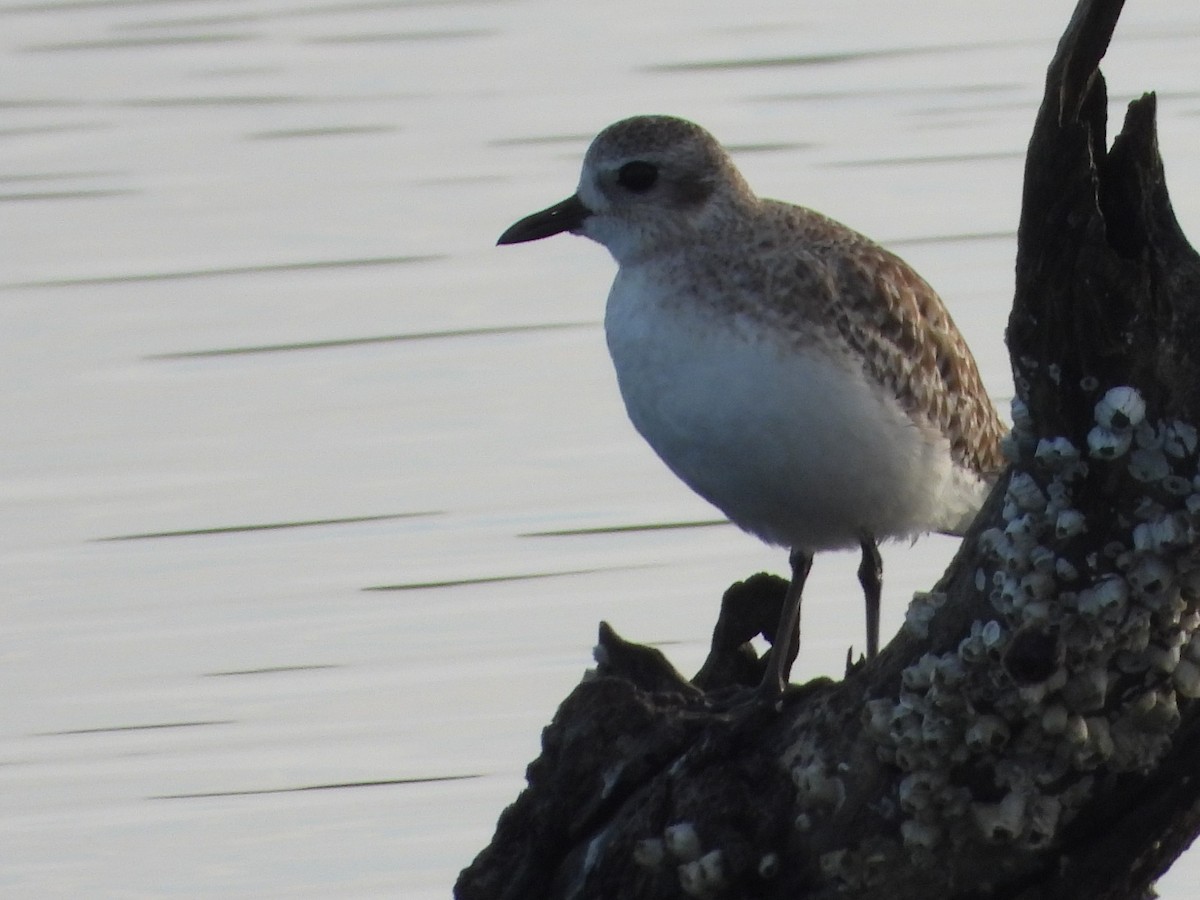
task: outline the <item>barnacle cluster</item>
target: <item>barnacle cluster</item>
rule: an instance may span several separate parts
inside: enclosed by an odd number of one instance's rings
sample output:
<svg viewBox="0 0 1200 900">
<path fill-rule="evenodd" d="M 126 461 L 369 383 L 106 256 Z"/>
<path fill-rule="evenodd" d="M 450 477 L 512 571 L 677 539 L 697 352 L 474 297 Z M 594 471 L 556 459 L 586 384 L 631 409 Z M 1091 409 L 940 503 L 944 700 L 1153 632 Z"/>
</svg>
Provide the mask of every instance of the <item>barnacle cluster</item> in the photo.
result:
<svg viewBox="0 0 1200 900">
<path fill-rule="evenodd" d="M 685 896 L 706 900 L 724 896 L 730 886 L 731 874 L 728 870 L 725 851 L 721 847 L 706 849 L 694 822 L 682 821 L 666 826 L 660 836 L 641 840 L 634 846 L 633 857 L 635 863 L 645 869 L 657 869 L 667 866 L 674 866 L 680 888 Z M 766 852 L 758 858 L 754 871 L 759 879 L 765 881 L 775 877 L 780 869 L 779 855 L 774 852 Z"/>
<path fill-rule="evenodd" d="M 909 853 L 932 855 L 940 845 L 973 839 L 1034 849 L 1049 843 L 1090 794 L 1092 771 L 1134 771 L 1152 766 L 1163 753 L 1180 718 L 1179 701 L 1200 696 L 1200 486 L 1196 427 L 1181 421 L 1150 421 L 1143 396 L 1132 387 L 1118 386 L 1098 397 L 1084 448 L 1063 437 L 1035 439 L 1025 405 L 1014 400 L 1014 430 L 1005 447 L 1017 463 L 1006 486 L 1002 524 L 978 536 L 983 563 L 975 573 L 974 587 L 989 600 L 995 616 L 977 623 L 952 653 L 924 656 L 903 671 L 900 698 L 869 701 L 862 715 L 881 758 L 905 772 L 899 784 L 900 836 Z M 919 596 L 906 624 L 918 634 L 925 629 L 941 597 Z M 1137 502 L 1101 508 L 1115 490 Z M 1100 391 L 1093 378 L 1082 389 Z"/>
</svg>

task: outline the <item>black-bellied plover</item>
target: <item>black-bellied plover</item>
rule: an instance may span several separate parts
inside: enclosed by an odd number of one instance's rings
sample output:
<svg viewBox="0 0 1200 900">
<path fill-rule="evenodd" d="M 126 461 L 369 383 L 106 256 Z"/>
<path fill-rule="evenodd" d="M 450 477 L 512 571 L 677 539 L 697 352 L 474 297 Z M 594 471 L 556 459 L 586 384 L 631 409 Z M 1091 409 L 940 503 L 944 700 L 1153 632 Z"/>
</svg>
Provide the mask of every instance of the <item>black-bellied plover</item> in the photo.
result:
<svg viewBox="0 0 1200 900">
<path fill-rule="evenodd" d="M 985 391 L 971 353 L 935 291 L 901 259 L 849 228 L 807 208 L 756 197 L 716 139 L 692 122 L 665 116 L 639 116 L 608 126 L 591 142 L 576 194 L 511 226 L 498 241 L 506 245 L 569 231 L 603 243 L 619 265 L 604 314 L 607 340 L 628 414 L 637 429 L 674 473 L 743 529 L 790 551 L 792 578 L 761 691 L 777 696 L 789 677 L 790 639 L 799 640 L 799 602 L 815 551 L 860 546 L 863 555 L 858 574 L 866 597 L 868 659 L 877 654 L 881 563 L 876 541 L 938 531 L 960 535 L 973 518 L 1003 463 L 999 442 L 1005 430 Z"/>
</svg>

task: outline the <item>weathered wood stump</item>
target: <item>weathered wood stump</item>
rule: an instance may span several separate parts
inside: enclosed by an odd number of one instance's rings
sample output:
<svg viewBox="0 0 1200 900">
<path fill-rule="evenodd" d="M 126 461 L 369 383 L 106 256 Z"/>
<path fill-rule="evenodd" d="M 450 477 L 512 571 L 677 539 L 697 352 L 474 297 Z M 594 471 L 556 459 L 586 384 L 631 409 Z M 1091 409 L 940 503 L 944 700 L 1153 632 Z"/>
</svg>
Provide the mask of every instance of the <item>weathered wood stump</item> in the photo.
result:
<svg viewBox="0 0 1200 900">
<path fill-rule="evenodd" d="M 529 786 L 500 819 L 493 841 L 462 874 L 455 891 L 460 900 L 504 898 L 952 898 L 1140 898 L 1200 831 L 1200 578 L 1200 494 L 1196 423 L 1200 421 L 1200 260 L 1182 235 L 1170 205 L 1156 144 L 1153 94 L 1130 105 L 1122 133 L 1107 147 L 1105 85 L 1098 67 L 1119 17 L 1121 0 L 1081 0 L 1053 59 L 1027 159 L 1014 303 L 1007 334 L 1017 390 L 1011 464 L 935 590 L 915 598 L 904 629 L 871 665 L 853 667 L 841 682 L 818 680 L 792 689 L 780 714 L 730 715 L 727 700 L 738 684 L 753 684 L 762 669 L 746 642 L 779 606 L 780 583 L 759 576 L 727 593 L 710 660 L 693 683 L 678 675 L 658 652 L 626 643 L 602 625 L 597 670 L 566 699 L 543 735 L 543 753 L 528 769 Z"/>
</svg>

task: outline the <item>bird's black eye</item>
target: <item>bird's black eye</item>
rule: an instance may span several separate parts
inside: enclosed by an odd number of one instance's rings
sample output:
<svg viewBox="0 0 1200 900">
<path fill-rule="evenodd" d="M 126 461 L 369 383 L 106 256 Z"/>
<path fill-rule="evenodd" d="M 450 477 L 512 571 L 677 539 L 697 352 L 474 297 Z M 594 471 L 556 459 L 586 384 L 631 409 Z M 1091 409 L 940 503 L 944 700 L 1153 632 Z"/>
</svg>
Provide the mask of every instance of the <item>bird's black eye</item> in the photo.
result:
<svg viewBox="0 0 1200 900">
<path fill-rule="evenodd" d="M 618 171 L 617 180 L 620 185 L 635 193 L 643 193 L 651 188 L 658 179 L 658 167 L 651 163 L 643 161 L 632 161 L 623 165 Z"/>
</svg>

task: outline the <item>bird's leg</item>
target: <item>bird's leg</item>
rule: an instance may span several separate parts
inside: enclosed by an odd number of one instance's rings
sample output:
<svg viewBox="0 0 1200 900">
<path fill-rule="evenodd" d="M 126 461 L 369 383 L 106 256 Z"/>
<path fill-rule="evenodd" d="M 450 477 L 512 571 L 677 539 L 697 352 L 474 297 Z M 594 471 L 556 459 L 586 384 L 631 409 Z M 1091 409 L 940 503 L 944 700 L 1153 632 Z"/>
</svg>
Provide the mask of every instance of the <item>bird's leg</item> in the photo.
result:
<svg viewBox="0 0 1200 900">
<path fill-rule="evenodd" d="M 782 693 L 789 679 L 790 669 L 799 648 L 800 634 L 800 609 L 803 589 L 813 561 L 813 554 L 794 548 L 789 557 L 792 573 L 792 577 L 782 606 L 766 671 L 758 689 L 761 696 L 774 702 Z"/>
<path fill-rule="evenodd" d="M 867 660 L 874 659 L 878 652 L 880 611 L 882 579 L 882 561 L 875 538 L 869 533 L 864 533 L 861 538 L 862 558 L 857 574 L 864 593 L 866 612 L 867 642 Z"/>
</svg>

